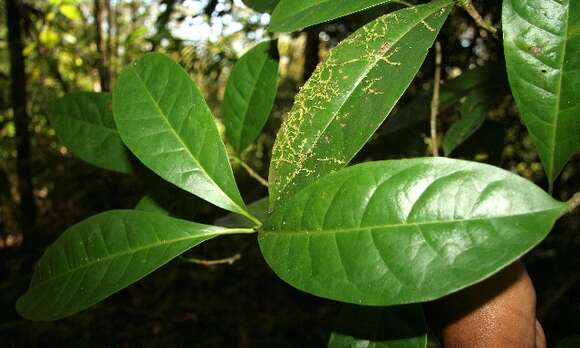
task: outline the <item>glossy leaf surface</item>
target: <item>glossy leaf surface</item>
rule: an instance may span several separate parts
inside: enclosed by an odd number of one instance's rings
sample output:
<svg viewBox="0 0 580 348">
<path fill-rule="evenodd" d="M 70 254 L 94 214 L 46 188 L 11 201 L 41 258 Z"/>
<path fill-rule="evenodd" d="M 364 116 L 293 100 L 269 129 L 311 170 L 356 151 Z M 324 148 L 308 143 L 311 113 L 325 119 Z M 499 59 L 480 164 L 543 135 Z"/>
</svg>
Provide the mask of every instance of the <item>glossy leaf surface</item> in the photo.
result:
<svg viewBox="0 0 580 348">
<path fill-rule="evenodd" d="M 66 95 L 52 104 L 48 114 L 50 122 L 62 143 L 70 149 L 76 156 L 89 163 L 102 168 L 123 173 L 131 173 L 132 169 L 129 152 L 118 134 L 111 109 L 111 97 L 108 93 L 74 92 Z"/>
<path fill-rule="evenodd" d="M 233 233 L 237 231 L 214 226 L 203 225 L 150 213 L 130 210 L 115 210 L 95 215 L 73 226 L 63 233 L 47 250 L 38 263 L 28 291 L 17 302 L 17 311 L 25 318 L 38 321 L 47 321 L 56 320 L 76 313 L 93 305 L 121 289 L 137 281 L 195 245 L 219 235 Z"/>
<path fill-rule="evenodd" d="M 344 0 L 340 1 L 332 0 L 281 0 L 273 12 L 269 28 L 270 32 L 286 32 L 297 31 L 307 27 L 351 14 L 360 11 L 379 5 L 394 2 L 391 0 Z"/>
<path fill-rule="evenodd" d="M 258 12 L 260 12 L 265 13 L 263 12 L 271 13 L 279 2 L 281 0 L 242 0 L 243 3 L 247 6 Z"/>
<path fill-rule="evenodd" d="M 556 219 L 567 211 L 567 204 L 556 201 L 532 183 L 507 171 L 485 164 L 442 158 L 421 158 L 406 160 L 363 163 L 326 176 L 301 191 L 274 210 L 259 236 L 260 247 L 268 263 L 282 279 L 301 290 L 323 297 L 345 302 L 370 305 L 391 305 L 426 301 L 438 298 L 486 278 L 520 257 L 543 239 L 551 229 Z"/>
<path fill-rule="evenodd" d="M 554 1 L 538 0 L 504 0 L 502 19 L 503 24 L 505 53 L 510 84 L 521 115 L 535 143 L 549 181 L 553 182 L 571 156 L 580 149 L 580 94 L 577 89 L 580 84 L 580 2 L 573 0 Z"/>
<path fill-rule="evenodd" d="M 491 105 L 492 98 L 486 90 L 477 90 L 467 95 L 465 102 L 459 107 L 460 118 L 451 126 L 445 134 L 443 141 L 443 147 L 445 155 L 448 156 L 460 145 L 471 136 L 480 128 L 484 121 Z"/>
<path fill-rule="evenodd" d="M 328 348 L 425 348 L 427 344 L 427 330 L 421 305 L 414 305 L 383 307 L 373 307 L 345 305 L 339 315 L 338 321 L 334 328 L 328 343 Z"/>
<path fill-rule="evenodd" d="M 145 55 L 135 63 L 125 69 L 118 79 L 113 97 L 113 111 L 120 135 L 131 151 L 148 167 L 167 181 L 220 207 L 237 213 L 246 214 L 245 207 L 238 190 L 226 152 L 211 113 L 199 89 L 182 68 L 169 58 L 161 54 L 152 53 Z"/>
<path fill-rule="evenodd" d="M 436 1 L 428 4 L 398 11 L 379 18 L 361 28 L 334 48 L 324 62 L 319 65 L 310 79 L 298 94 L 293 108 L 278 133 L 273 152 L 269 175 L 271 207 L 275 207 L 280 200 L 287 198 L 309 183 L 321 176 L 345 166 L 363 146 L 388 115 L 415 76 L 436 36 L 444 22 L 452 5 L 452 1 Z"/>
<path fill-rule="evenodd" d="M 254 142 L 262 130 L 271 112 L 277 91 L 278 77 L 278 58 L 276 41 L 267 41 L 259 44 L 244 54 L 234 66 L 226 87 L 223 103 L 223 114 L 227 137 L 229 142 L 238 153 Z"/>
</svg>

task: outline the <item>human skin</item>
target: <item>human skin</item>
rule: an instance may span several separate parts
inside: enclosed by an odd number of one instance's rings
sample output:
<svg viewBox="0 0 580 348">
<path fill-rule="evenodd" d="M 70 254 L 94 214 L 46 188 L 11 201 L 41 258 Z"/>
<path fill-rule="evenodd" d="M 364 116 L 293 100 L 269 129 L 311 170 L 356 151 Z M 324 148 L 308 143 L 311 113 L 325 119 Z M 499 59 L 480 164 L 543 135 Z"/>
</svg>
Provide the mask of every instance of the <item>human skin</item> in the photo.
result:
<svg viewBox="0 0 580 348">
<path fill-rule="evenodd" d="M 492 277 L 484 281 L 441 299 L 430 303 L 426 307 L 426 313 L 430 325 L 439 336 L 444 348 L 546 348 L 544 333 L 536 317 L 536 295 L 533 285 L 525 268 L 519 261 L 512 264 Z"/>
</svg>

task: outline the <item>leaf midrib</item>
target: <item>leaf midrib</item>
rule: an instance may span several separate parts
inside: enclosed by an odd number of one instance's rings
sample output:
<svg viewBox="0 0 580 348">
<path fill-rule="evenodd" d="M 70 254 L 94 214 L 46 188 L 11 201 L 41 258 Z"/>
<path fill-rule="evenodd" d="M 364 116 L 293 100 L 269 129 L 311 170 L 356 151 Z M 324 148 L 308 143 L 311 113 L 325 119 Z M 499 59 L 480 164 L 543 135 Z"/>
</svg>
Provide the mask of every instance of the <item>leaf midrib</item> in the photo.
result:
<svg viewBox="0 0 580 348">
<path fill-rule="evenodd" d="M 372 64 L 368 64 L 368 68 L 363 70 L 353 87 L 340 102 L 339 105 L 334 114 L 325 125 L 321 132 L 315 137 L 311 146 L 307 149 L 305 158 L 295 166 L 293 171 L 285 182 L 280 188 L 277 195 L 279 199 L 281 195 L 292 182 L 293 180 L 304 167 L 305 163 L 312 156 L 310 155 L 330 125 L 335 121 L 336 117 L 350 98 L 367 75 L 377 64 L 382 59 L 378 58 Z M 407 30 L 402 33 L 384 53 L 381 57 L 383 57 L 397 47 L 401 40 L 406 36 L 423 21 L 438 11 L 450 5 L 449 1 L 445 6 L 435 8 L 430 12 L 419 20 L 419 19 Z M 386 16 L 392 16 L 390 14 Z"/>
<path fill-rule="evenodd" d="M 570 12 L 570 5 L 568 2 L 568 7 L 566 11 L 565 28 L 564 33 L 565 37 L 561 52 L 560 64 L 559 65 L 561 68 L 561 72 L 559 76 L 558 81 L 556 92 L 556 98 L 554 120 L 554 126 L 552 134 L 552 141 L 550 142 L 551 148 L 550 175 L 550 181 L 553 181 L 555 175 L 554 171 L 555 167 L 556 149 L 556 144 L 557 138 L 559 117 L 561 105 L 561 93 L 564 74 L 565 58 L 567 49 L 569 24 Z"/>
<path fill-rule="evenodd" d="M 562 207 L 560 208 L 556 207 L 548 209 L 534 211 L 518 214 L 476 218 L 472 219 L 456 219 L 441 221 L 429 221 L 414 223 L 403 223 L 352 227 L 341 229 L 300 230 L 264 230 L 259 232 L 262 234 L 273 234 L 280 235 L 289 234 L 293 235 L 308 234 L 337 234 L 353 232 L 358 232 L 366 230 L 379 229 L 387 229 L 403 227 L 408 227 L 428 225 L 436 225 L 471 222 L 475 222 L 498 219 L 523 217 L 525 216 L 543 213 L 556 212 L 560 211 L 562 213 L 566 211 L 566 205 L 562 203 Z"/>
<path fill-rule="evenodd" d="M 131 67 L 129 70 L 137 77 L 146 93 L 150 98 L 153 104 L 163 120 L 171 132 L 182 146 L 187 150 L 186 152 L 192 160 L 200 169 L 204 176 L 212 183 L 219 188 L 221 192 L 229 201 L 235 208 L 236 206 L 238 212 L 243 212 L 244 210 L 224 191 L 222 187 L 215 182 L 212 177 L 208 174 L 206 170 L 197 159 L 193 155 L 190 148 L 186 144 L 170 123 L 167 115 L 163 112 L 153 96 L 147 87 L 147 85 L 145 82 L 137 72 L 135 68 Z"/>
</svg>

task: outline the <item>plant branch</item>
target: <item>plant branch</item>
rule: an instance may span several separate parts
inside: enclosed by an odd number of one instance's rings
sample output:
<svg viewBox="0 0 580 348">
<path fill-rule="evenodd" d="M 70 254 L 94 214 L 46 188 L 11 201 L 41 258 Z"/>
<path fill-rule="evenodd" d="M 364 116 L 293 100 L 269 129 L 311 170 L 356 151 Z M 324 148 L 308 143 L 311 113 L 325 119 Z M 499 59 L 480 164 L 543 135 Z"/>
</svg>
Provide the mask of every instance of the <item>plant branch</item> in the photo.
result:
<svg viewBox="0 0 580 348">
<path fill-rule="evenodd" d="M 495 34 L 498 30 L 492 26 L 492 25 L 482 18 L 482 17 L 477 10 L 473 5 L 471 0 L 459 0 L 459 5 L 473 18 L 477 25 L 489 31 L 490 32 Z"/>
<path fill-rule="evenodd" d="M 570 212 L 574 211 L 579 205 L 580 207 L 580 192 L 575 193 L 572 198 L 568 201 L 569 211 Z"/>
<path fill-rule="evenodd" d="M 441 74 L 442 52 L 441 44 L 438 40 L 435 44 L 435 68 L 434 79 L 433 94 L 431 104 L 431 116 L 430 120 L 431 138 L 432 155 L 436 157 L 439 156 L 439 147 L 437 137 L 437 119 L 439 111 L 440 94 Z"/>
<path fill-rule="evenodd" d="M 236 253 L 238 254 L 235 254 L 230 257 L 221 259 L 213 260 L 208 260 L 193 258 L 188 258 L 181 256 L 180 259 L 181 261 L 189 263 L 192 263 L 204 266 L 213 266 L 225 264 L 231 265 L 242 258 L 242 254 Z"/>
<path fill-rule="evenodd" d="M 232 157 L 231 159 L 235 162 L 241 165 L 241 166 L 248 174 L 262 185 L 266 187 L 267 189 L 269 186 L 268 181 L 261 176 L 246 163 L 244 161 L 237 157 Z"/>
</svg>

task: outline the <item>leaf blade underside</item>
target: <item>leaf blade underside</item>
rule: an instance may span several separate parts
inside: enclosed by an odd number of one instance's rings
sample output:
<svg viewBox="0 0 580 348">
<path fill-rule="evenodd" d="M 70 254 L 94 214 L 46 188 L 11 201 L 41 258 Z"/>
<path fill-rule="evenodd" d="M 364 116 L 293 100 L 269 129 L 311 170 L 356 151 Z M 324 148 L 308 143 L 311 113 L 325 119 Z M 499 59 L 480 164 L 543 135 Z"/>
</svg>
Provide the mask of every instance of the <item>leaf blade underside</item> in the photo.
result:
<svg viewBox="0 0 580 348">
<path fill-rule="evenodd" d="M 277 92 L 278 78 L 278 66 L 276 41 L 266 41 L 257 45 L 244 54 L 234 66 L 226 87 L 223 103 L 223 116 L 228 140 L 235 150 L 239 153 L 252 144 L 259 135 L 267 121 L 272 109 Z"/>
<path fill-rule="evenodd" d="M 109 93 L 74 92 L 68 94 L 54 102 L 49 109 L 48 116 L 50 122 L 60 140 L 78 157 L 87 162 L 98 167 L 127 174 L 132 172 L 130 153 L 122 141 L 116 128 L 111 109 L 111 97 Z"/>
</svg>

